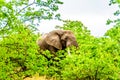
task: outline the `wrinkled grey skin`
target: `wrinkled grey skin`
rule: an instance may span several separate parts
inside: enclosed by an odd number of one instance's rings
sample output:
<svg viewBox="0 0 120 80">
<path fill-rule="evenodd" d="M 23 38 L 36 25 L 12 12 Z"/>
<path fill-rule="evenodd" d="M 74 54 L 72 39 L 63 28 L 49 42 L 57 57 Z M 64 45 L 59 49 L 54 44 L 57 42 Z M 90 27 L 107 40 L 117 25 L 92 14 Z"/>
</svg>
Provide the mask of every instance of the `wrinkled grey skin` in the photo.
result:
<svg viewBox="0 0 120 80">
<path fill-rule="evenodd" d="M 68 30 L 54 30 L 50 32 L 46 34 L 45 34 L 40 38 L 42 39 L 38 39 L 37 43 L 40 48 L 40 49 L 44 50 L 48 50 L 52 53 L 54 53 L 58 51 L 58 50 L 62 50 L 66 48 L 67 47 L 71 46 L 75 46 L 78 47 L 78 44 L 74 35 L 72 31 Z"/>
</svg>

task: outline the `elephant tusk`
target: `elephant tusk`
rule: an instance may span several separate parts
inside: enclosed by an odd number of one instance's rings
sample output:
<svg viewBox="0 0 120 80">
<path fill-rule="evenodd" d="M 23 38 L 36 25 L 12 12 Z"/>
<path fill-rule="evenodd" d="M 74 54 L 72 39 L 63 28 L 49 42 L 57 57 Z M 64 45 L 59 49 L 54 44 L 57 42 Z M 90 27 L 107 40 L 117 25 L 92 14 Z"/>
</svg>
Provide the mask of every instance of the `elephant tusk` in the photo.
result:
<svg viewBox="0 0 120 80">
<path fill-rule="evenodd" d="M 70 48 L 68 46 L 67 50 L 69 56 L 70 54 Z"/>
</svg>

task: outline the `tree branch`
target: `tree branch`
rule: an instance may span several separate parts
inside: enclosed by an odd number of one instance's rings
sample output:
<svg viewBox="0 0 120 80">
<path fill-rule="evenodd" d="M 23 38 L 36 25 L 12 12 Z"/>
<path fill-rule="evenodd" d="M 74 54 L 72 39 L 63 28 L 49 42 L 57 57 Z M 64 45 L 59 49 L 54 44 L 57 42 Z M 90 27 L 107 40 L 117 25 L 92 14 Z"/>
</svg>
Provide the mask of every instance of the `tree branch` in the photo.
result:
<svg viewBox="0 0 120 80">
<path fill-rule="evenodd" d="M 23 8 L 18 12 L 17 13 L 16 15 L 23 11 L 24 10 L 28 7 L 34 4 L 35 4 L 35 0 L 34 1 L 34 2 L 30 4 L 29 4 Z"/>
</svg>

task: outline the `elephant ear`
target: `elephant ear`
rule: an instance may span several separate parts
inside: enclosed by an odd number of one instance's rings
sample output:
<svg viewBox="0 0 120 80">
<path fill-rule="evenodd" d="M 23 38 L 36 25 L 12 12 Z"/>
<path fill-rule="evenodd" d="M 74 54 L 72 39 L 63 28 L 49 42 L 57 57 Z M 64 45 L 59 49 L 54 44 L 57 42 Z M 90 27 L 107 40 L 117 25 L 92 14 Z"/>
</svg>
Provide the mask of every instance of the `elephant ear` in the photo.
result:
<svg viewBox="0 0 120 80">
<path fill-rule="evenodd" d="M 47 36 L 45 39 L 46 43 L 58 49 L 62 49 L 62 46 L 61 41 L 58 34 L 51 34 L 51 33 L 48 35 Z"/>
</svg>

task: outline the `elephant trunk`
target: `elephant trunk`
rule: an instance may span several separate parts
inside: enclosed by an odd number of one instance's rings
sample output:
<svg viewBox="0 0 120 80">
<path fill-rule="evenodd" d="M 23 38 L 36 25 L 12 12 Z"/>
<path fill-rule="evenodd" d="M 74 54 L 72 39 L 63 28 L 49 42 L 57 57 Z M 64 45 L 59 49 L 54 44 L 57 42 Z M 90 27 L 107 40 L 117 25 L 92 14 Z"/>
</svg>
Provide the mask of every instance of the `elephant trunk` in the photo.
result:
<svg viewBox="0 0 120 80">
<path fill-rule="evenodd" d="M 75 41 L 70 41 L 72 42 L 68 41 L 66 44 L 67 47 L 73 46 L 78 47 L 78 43 Z"/>
</svg>

